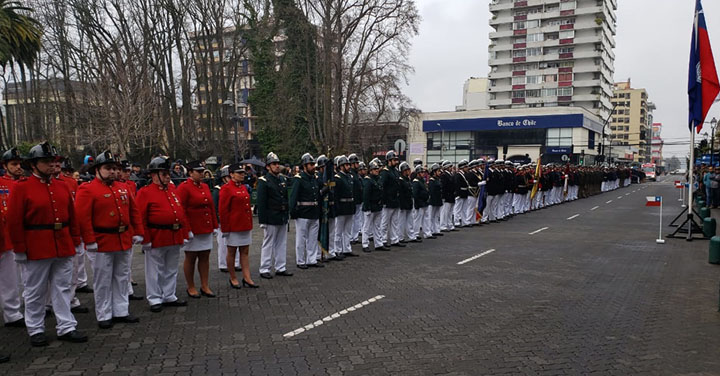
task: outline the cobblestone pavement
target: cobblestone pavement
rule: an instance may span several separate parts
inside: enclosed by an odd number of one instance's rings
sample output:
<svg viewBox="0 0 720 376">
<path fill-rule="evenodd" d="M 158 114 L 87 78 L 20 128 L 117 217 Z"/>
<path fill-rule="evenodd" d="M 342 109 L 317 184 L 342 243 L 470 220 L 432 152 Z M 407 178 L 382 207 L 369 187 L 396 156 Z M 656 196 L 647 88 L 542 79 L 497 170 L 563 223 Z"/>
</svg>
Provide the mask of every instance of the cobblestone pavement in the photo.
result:
<svg viewBox="0 0 720 376">
<path fill-rule="evenodd" d="M 707 264 L 707 241 L 668 240 L 665 245 L 656 245 L 658 208 L 644 207 L 646 195 L 666 196 L 665 224 L 680 210 L 671 179 L 632 187 L 519 216 L 508 221 L 460 231 L 391 252 L 378 252 L 331 264 L 324 269 L 296 270 L 292 243 L 288 245 L 288 264 L 295 277 L 264 280 L 257 277 L 261 233 L 257 227 L 251 253 L 254 277 L 261 289 L 230 290 L 227 275 L 219 272 L 212 254 L 211 285 L 219 298 L 191 300 L 188 307 L 165 309 L 161 314 L 150 313 L 146 302 L 131 302 L 131 311 L 143 320 L 138 325 L 117 325 L 112 330 L 98 331 L 93 313 L 76 315 L 80 328 L 90 336 L 88 344 L 65 344 L 54 339 L 54 319 L 46 322 L 52 344 L 46 348 L 31 348 L 24 330 L 1 328 L 0 352 L 12 354 L 11 362 L 0 366 L 0 375 L 126 375 L 213 374 L 272 375 L 374 375 L 589 374 L 612 375 L 641 374 L 720 374 L 720 315 L 717 311 L 720 267 Z M 139 292 L 144 291 L 142 257 L 138 252 L 133 262 Z M 185 281 L 179 273 L 178 296 L 184 297 Z M 85 305 L 92 306 L 91 295 L 79 295 Z M 462 261 L 481 254 L 485 254 L 459 265 Z"/>
</svg>

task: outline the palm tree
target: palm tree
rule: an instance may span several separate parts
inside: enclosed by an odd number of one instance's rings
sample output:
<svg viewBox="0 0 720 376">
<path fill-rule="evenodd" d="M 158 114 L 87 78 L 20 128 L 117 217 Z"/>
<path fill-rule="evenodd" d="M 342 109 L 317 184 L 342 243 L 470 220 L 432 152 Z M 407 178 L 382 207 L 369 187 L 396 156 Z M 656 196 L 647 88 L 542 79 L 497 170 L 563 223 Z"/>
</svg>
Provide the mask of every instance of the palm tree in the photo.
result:
<svg viewBox="0 0 720 376">
<path fill-rule="evenodd" d="M 21 5 L 19 1 L 11 0 L 0 0 L 0 65 L 4 67 L 10 62 L 17 62 L 21 67 L 32 65 L 41 48 L 41 42 L 42 32 L 41 27 L 38 21 L 27 14 L 33 11 L 32 9 Z"/>
</svg>

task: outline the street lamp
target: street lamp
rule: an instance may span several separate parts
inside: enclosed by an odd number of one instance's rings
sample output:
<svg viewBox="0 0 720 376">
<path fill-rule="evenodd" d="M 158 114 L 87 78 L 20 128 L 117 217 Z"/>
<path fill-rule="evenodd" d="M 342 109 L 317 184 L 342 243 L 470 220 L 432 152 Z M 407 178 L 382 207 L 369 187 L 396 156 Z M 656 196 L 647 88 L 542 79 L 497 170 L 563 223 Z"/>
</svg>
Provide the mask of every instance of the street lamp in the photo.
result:
<svg viewBox="0 0 720 376">
<path fill-rule="evenodd" d="M 239 121 L 243 119 L 244 112 L 247 106 L 245 103 L 241 103 L 236 106 L 233 100 L 229 99 L 222 103 L 228 106 L 233 109 L 233 114 L 230 118 L 234 123 L 234 162 L 237 163 L 239 162 L 239 155 L 238 148 L 239 142 L 238 129 L 238 125 Z M 240 109 L 240 115 L 238 115 L 238 109 Z"/>
<path fill-rule="evenodd" d="M 716 129 L 717 123 L 718 125 L 718 121 L 714 116 L 710 122 L 711 126 L 711 148 L 710 152 L 711 152 L 710 166 L 714 168 L 714 137 Z"/>
</svg>

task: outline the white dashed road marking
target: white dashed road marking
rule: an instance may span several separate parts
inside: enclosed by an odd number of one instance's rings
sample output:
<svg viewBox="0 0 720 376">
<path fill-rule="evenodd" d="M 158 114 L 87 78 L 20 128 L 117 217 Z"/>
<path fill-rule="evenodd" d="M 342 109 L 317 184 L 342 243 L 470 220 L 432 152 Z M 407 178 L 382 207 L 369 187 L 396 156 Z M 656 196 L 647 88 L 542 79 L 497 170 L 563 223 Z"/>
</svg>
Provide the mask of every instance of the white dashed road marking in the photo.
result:
<svg viewBox="0 0 720 376">
<path fill-rule="evenodd" d="M 550 227 L 544 227 L 542 228 L 537 230 L 529 233 L 529 235 L 533 235 L 548 229 Z"/>
<path fill-rule="evenodd" d="M 495 249 L 491 249 L 482 253 L 469 258 L 464 260 L 457 263 L 457 265 L 462 265 L 469 262 L 474 260 L 491 253 L 496 251 Z"/>
<path fill-rule="evenodd" d="M 608 204 L 612 203 L 613 200 L 610 200 L 605 203 Z"/>
<path fill-rule="evenodd" d="M 297 329 L 294 330 L 283 335 L 284 338 L 290 338 L 317 327 L 325 323 L 329 322 L 349 313 L 356 310 L 368 305 L 369 304 L 380 300 L 384 298 L 384 295 L 378 295 L 374 297 L 340 311 L 327 316 L 321 319 Z"/>
<path fill-rule="evenodd" d="M 593 211 L 599 208 L 599 206 L 596 206 L 592 208 L 589 210 Z"/>
<path fill-rule="evenodd" d="M 572 216 L 567 218 L 567 220 L 571 220 L 576 218 L 580 216 L 580 214 L 576 214 Z"/>
<path fill-rule="evenodd" d="M 621 199 L 624 197 L 622 196 L 618 196 L 617 199 Z"/>
</svg>

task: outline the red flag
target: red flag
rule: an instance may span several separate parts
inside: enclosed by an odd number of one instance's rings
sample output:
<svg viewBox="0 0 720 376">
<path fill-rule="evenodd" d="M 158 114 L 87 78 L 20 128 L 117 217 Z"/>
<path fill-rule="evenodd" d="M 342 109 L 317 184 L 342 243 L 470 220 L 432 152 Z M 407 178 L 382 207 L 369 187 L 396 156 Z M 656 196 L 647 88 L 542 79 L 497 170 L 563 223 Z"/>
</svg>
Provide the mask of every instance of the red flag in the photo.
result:
<svg viewBox="0 0 720 376">
<path fill-rule="evenodd" d="M 689 127 L 695 127 L 699 134 L 707 114 L 714 101 L 720 92 L 720 85 L 715 65 L 703 9 L 701 4 L 701 0 L 697 0 L 691 46 L 688 93 L 689 97 Z"/>
</svg>

